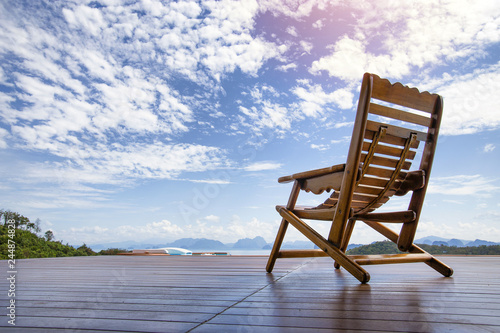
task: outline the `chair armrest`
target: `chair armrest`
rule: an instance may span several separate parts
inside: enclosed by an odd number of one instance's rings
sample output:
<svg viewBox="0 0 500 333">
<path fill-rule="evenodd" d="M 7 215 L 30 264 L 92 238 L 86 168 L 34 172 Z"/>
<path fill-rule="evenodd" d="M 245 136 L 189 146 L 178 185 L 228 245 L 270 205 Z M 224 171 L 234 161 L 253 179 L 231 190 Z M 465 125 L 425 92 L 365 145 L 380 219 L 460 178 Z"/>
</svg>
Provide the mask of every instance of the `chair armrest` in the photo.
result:
<svg viewBox="0 0 500 333">
<path fill-rule="evenodd" d="M 414 191 L 423 188 L 426 182 L 425 170 L 417 170 L 415 171 L 408 172 L 405 178 L 395 193 L 396 196 L 403 196 L 410 191 Z"/>
<path fill-rule="evenodd" d="M 338 191 L 340 188 L 344 174 L 345 164 L 341 164 L 326 168 L 318 169 L 294 174 L 290 176 L 281 177 L 278 181 L 282 183 L 290 182 L 296 180 L 300 181 L 300 189 L 308 192 L 312 192 L 315 194 L 320 194 L 326 191 L 328 192 L 333 189 Z"/>
<path fill-rule="evenodd" d="M 286 183 L 291 182 L 295 180 L 303 180 L 311 178 L 325 175 L 333 173 L 340 172 L 344 171 L 345 167 L 345 164 L 341 164 L 337 165 L 325 168 L 313 170 L 302 172 L 287 176 L 280 177 L 278 180 L 279 183 Z"/>
</svg>

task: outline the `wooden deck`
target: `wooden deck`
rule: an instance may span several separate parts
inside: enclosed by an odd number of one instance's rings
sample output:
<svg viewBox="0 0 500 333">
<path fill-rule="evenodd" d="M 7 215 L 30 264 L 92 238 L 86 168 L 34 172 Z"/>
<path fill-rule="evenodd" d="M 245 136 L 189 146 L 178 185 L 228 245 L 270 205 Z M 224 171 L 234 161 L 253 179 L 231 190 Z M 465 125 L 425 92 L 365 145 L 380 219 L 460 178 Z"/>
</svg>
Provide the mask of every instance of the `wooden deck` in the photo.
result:
<svg viewBox="0 0 500 333">
<path fill-rule="evenodd" d="M 450 278 L 442 277 L 424 264 L 366 266 L 372 277 L 369 284 L 363 285 L 343 270 L 336 271 L 330 258 L 278 259 L 273 274 L 266 274 L 265 267 L 267 257 L 259 256 L 200 257 L 196 256 L 100 256 L 87 257 L 18 260 L 16 287 L 16 327 L 9 326 L 6 307 L 8 300 L 7 261 L 1 261 L 0 284 L 0 332 L 101 332 L 106 331 L 129 332 L 315 332 L 371 331 L 382 332 L 500 332 L 500 257 L 443 257 L 443 261 L 455 268 L 455 275 Z"/>
</svg>

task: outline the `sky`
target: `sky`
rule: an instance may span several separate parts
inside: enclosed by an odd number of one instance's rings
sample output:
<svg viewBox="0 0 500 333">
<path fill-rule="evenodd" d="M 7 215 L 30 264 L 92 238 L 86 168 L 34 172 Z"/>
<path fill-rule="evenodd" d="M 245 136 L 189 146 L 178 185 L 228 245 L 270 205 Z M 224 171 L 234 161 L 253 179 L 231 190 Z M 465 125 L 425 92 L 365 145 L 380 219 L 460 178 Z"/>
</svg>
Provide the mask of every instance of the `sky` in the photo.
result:
<svg viewBox="0 0 500 333">
<path fill-rule="evenodd" d="M 500 242 L 500 109 L 500 3 L 493 1 L 448 0 L 410 1 L 325 0 L 161 1 L 152 0 L 46 1 L 0 0 L 0 208 L 19 212 L 33 220 L 40 219 L 42 230 L 52 230 L 56 239 L 72 244 L 91 244 L 133 240 L 167 242 L 186 237 L 215 239 L 226 243 L 259 236 L 272 243 L 281 219 L 273 207 L 286 203 L 292 184 L 277 184 L 278 176 L 345 163 L 363 72 L 367 72 L 444 96 L 444 114 L 433 170 L 416 238 L 430 235 L 469 240 L 479 239 Z M 352 243 L 367 243 L 385 239 L 360 223 L 353 232 Z M 298 203 L 317 206 L 328 196 L 302 193 Z M 406 198 L 396 198 L 384 206 L 384 210 L 406 209 Z M 285 241 L 304 240 L 302 235 L 290 228 Z M 312 224 L 326 235 L 330 225 L 316 222 Z"/>
</svg>

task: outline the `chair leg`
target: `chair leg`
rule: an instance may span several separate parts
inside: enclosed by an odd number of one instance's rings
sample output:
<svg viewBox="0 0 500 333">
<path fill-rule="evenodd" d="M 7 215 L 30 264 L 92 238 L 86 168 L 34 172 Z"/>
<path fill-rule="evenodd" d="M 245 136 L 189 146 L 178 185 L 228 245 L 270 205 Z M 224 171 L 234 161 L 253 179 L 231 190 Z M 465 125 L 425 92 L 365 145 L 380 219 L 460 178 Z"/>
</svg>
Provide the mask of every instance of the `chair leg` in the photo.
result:
<svg viewBox="0 0 500 333">
<path fill-rule="evenodd" d="M 446 277 L 450 277 L 453 273 L 453 269 L 433 256 L 432 257 L 431 261 L 425 263 L 429 266 L 441 274 Z M 410 253 L 428 253 L 426 251 L 414 244 L 413 243 L 411 247 L 409 250 Z"/>
<path fill-rule="evenodd" d="M 352 260 L 331 243 L 318 233 L 289 210 L 283 208 L 279 211 L 280 215 L 290 223 L 315 244 L 337 262 L 362 283 L 367 283 L 370 279 L 369 273 L 362 268 L 362 267 Z"/>
<path fill-rule="evenodd" d="M 375 222 L 364 221 L 367 225 L 371 227 L 389 239 L 393 242 L 397 244 L 399 235 L 394 231 L 379 223 Z M 426 262 L 426 264 L 434 269 L 441 274 L 446 277 L 450 277 L 453 273 L 453 269 L 439 260 L 432 256 L 432 260 L 430 262 Z M 427 253 L 426 251 L 414 244 L 413 243 L 407 252 L 414 253 Z"/>
<path fill-rule="evenodd" d="M 268 273 L 272 272 L 275 262 L 278 257 L 281 246 L 289 223 L 283 218 L 281 223 L 271 252 L 266 266 L 266 270 Z M 302 181 L 298 180 L 295 180 L 287 205 L 287 209 L 292 209 L 295 205 L 299 195 L 301 187 Z"/>
<path fill-rule="evenodd" d="M 273 247 L 268 259 L 266 270 L 269 273 L 271 273 L 273 269 L 274 265 L 279 254 L 279 252 L 289 223 L 284 219 L 282 219 Z"/>
<path fill-rule="evenodd" d="M 349 243 L 355 224 L 356 221 L 353 219 L 349 219 L 346 228 L 344 235 L 344 237 L 340 249 L 344 254 L 346 251 Z M 340 264 L 335 261 L 334 266 L 336 269 L 340 269 Z"/>
</svg>

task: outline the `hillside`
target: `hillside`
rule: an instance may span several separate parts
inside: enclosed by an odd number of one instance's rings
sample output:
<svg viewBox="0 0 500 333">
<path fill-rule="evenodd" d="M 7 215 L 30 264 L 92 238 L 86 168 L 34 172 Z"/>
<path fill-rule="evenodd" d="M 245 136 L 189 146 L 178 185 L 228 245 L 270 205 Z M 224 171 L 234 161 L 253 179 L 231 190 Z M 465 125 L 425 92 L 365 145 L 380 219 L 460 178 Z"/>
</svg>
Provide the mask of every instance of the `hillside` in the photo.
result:
<svg viewBox="0 0 500 333">
<path fill-rule="evenodd" d="M 33 258 L 62 257 L 95 255 L 97 254 L 85 245 L 85 244 L 77 248 L 69 245 L 65 245 L 58 241 L 49 241 L 27 230 L 20 229 L 16 229 L 14 238 L 15 246 L 14 259 Z M 0 259 L 10 259 L 13 257 L 9 255 L 9 236 L 7 226 L 1 224 L 0 229 Z"/>
<path fill-rule="evenodd" d="M 426 251 L 434 255 L 442 254 L 455 255 L 500 255 L 500 245 L 493 245 L 467 246 L 463 247 L 440 245 L 416 244 Z M 393 242 L 387 241 L 380 242 L 376 242 L 368 245 L 364 245 L 347 251 L 347 254 L 352 255 L 382 254 L 392 254 L 401 253 Z"/>
</svg>

